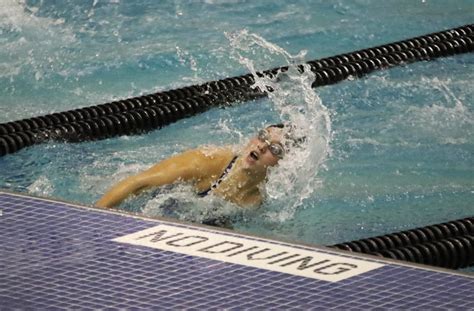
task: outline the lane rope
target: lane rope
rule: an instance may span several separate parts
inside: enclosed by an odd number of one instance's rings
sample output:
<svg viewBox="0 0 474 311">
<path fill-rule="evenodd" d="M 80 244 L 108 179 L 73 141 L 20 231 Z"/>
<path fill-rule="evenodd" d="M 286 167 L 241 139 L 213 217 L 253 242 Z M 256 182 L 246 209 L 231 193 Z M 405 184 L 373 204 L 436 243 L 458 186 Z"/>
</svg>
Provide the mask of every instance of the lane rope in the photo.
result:
<svg viewBox="0 0 474 311">
<path fill-rule="evenodd" d="M 474 265 L 474 217 L 468 217 L 466 218 L 452 221 L 444 223 L 431 225 L 400 232 L 341 243 L 329 247 L 336 248 L 353 252 L 369 254 L 382 257 L 441 267 L 453 269 L 457 269 L 469 267 Z"/>
<path fill-rule="evenodd" d="M 13 153 L 26 147 L 52 139 L 74 142 L 102 139 L 116 136 L 143 133 L 203 112 L 215 107 L 220 107 L 234 103 L 257 99 L 265 96 L 273 90 L 260 91 L 252 88 L 255 78 L 250 74 L 244 75 L 206 83 L 117 101 L 89 107 L 82 108 L 0 124 L 0 156 Z M 353 52 L 307 62 L 316 77 L 312 87 L 334 84 L 350 77 L 361 77 L 373 71 L 425 60 L 430 60 L 441 57 L 474 51 L 474 26 L 470 24 L 460 27 Z M 257 75 L 277 76 L 279 72 L 287 71 L 288 67 L 284 66 L 257 73 Z M 298 65 L 299 70 L 304 71 L 304 66 Z"/>
</svg>

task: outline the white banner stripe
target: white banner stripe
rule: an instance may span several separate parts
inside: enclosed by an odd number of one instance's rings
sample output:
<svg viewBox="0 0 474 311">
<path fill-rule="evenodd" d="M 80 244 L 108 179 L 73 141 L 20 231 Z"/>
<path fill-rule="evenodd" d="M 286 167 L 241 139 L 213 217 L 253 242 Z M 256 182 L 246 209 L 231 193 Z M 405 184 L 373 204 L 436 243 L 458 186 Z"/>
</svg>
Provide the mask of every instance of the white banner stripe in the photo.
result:
<svg viewBox="0 0 474 311">
<path fill-rule="evenodd" d="M 328 254 L 316 251 L 293 248 L 289 246 L 279 245 L 261 241 L 256 241 L 214 233 L 186 228 L 182 228 L 162 224 L 157 226 L 114 239 L 113 241 L 144 246 L 189 255 L 211 259 L 294 275 L 328 281 L 335 282 L 355 276 L 383 266 L 383 264 Z"/>
</svg>

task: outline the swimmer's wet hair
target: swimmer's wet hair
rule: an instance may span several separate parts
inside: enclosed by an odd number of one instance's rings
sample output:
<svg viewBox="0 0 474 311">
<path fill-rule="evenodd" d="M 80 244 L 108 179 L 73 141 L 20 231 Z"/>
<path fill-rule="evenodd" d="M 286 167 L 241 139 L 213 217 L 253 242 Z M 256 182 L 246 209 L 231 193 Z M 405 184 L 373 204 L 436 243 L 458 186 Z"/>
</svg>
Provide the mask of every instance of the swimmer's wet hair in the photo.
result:
<svg viewBox="0 0 474 311">
<path fill-rule="evenodd" d="M 266 127 L 269 128 L 274 127 L 279 128 L 284 128 L 285 126 L 285 124 L 281 123 L 277 123 L 279 124 L 273 124 Z"/>
<path fill-rule="evenodd" d="M 299 147 L 307 140 L 306 136 L 299 137 L 295 137 L 293 131 L 294 125 L 281 123 L 276 123 L 278 124 L 272 124 L 266 127 L 267 128 L 273 128 L 271 127 L 279 128 L 283 129 L 286 128 L 288 129 L 286 135 L 285 133 L 285 137 L 289 143 L 289 146 L 286 146 L 287 149 L 290 149 L 292 147 Z"/>
</svg>

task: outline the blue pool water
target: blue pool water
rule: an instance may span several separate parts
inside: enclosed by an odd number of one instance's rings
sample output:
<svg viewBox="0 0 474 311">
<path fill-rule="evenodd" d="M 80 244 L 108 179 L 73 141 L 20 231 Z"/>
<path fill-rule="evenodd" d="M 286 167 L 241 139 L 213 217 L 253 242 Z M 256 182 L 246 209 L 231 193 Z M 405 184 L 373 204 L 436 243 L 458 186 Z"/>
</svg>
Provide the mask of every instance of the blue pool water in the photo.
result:
<svg viewBox="0 0 474 311">
<path fill-rule="evenodd" d="M 290 58 L 283 51 L 294 56 L 305 50 L 298 59 L 310 60 L 400 40 L 474 22 L 474 1 L 378 1 L 374 0 L 342 1 L 146 1 L 96 0 L 92 1 L 0 0 L 0 122 L 66 110 L 247 73 L 251 64 L 260 69 L 286 65 Z M 300 158 L 303 169 L 292 181 L 292 192 L 285 193 L 288 185 L 273 183 L 268 202 L 258 211 L 246 214 L 234 224 L 235 230 L 277 238 L 317 244 L 331 244 L 474 215 L 474 92 L 473 87 L 474 55 L 468 54 L 381 71 L 364 78 L 315 89 L 307 105 L 309 121 L 315 121 L 313 131 L 307 134 L 314 138 L 314 147 L 306 158 Z M 92 205 L 108 187 L 121 178 L 137 172 L 175 153 L 204 144 L 241 144 L 262 125 L 280 121 L 281 109 L 277 97 L 210 111 L 146 134 L 73 144 L 54 142 L 28 148 L 17 153 L 0 158 L 0 188 L 29 193 Z M 172 198 L 186 207 L 175 216 L 183 220 L 200 221 L 208 205 L 230 209 L 234 208 L 211 199 L 204 201 L 195 198 L 186 187 L 165 190 L 153 199 L 147 196 L 125 203 L 123 208 L 151 215 L 160 215 L 159 205 Z M 302 100 L 293 89 L 285 99 L 297 105 Z M 248 48 L 234 39 L 240 35 L 255 43 Z M 300 168 L 289 163 L 289 172 L 298 173 Z M 273 177 L 276 181 L 282 172 L 275 171 Z"/>
</svg>

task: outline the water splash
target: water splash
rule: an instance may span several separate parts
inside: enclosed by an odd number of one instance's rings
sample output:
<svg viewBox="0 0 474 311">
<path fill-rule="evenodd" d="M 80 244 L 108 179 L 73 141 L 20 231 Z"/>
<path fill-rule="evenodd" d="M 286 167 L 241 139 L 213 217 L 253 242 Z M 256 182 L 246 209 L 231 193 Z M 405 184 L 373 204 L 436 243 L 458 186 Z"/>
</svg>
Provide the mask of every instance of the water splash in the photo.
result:
<svg viewBox="0 0 474 311">
<path fill-rule="evenodd" d="M 36 180 L 31 184 L 31 185 L 27 187 L 29 193 L 40 196 L 45 197 L 51 196 L 54 192 L 54 187 L 51 181 L 45 176 L 41 176 Z"/>
<path fill-rule="evenodd" d="M 291 125 L 291 137 L 305 138 L 299 146 L 291 148 L 279 165 L 270 171 L 269 179 L 266 185 L 267 202 L 266 215 L 270 220 L 281 222 L 288 220 L 293 216 L 297 208 L 321 186 L 321 180 L 316 176 L 330 153 L 331 129 L 330 111 L 322 104 L 321 100 L 311 87 L 315 75 L 310 70 L 309 66 L 305 65 L 298 67 L 303 61 L 306 51 L 302 51 L 294 56 L 280 47 L 255 34 L 249 33 L 246 29 L 233 33 L 225 33 L 233 48 L 232 54 L 241 64 L 247 67 L 254 76 L 256 81 L 253 87 L 263 91 L 272 90 L 268 95 L 280 117 L 280 121 Z M 288 71 L 280 72 L 274 77 L 257 75 L 257 71 L 270 68 L 275 59 L 289 66 Z"/>
<path fill-rule="evenodd" d="M 2 41 L 3 47 L 0 53 L 0 57 L 3 61 L 0 64 L 0 78 L 8 78 L 18 76 L 22 70 L 31 72 L 34 79 L 38 81 L 44 78 L 45 73 L 58 66 L 57 63 L 61 61 L 58 50 L 64 47 L 74 44 L 77 40 L 75 35 L 65 22 L 65 18 L 52 18 L 36 16 L 40 7 L 28 6 L 25 0 L 16 1 L 10 0 L 2 0 L 0 4 L 0 34 L 3 33 L 7 35 Z M 26 70 L 25 67 L 31 67 Z"/>
<path fill-rule="evenodd" d="M 436 93 L 436 96 L 432 99 L 427 101 L 427 105 L 419 106 L 413 105 L 403 108 L 404 110 L 398 115 L 392 118 L 388 126 L 393 132 L 401 136 L 398 129 L 400 129 L 409 134 L 400 138 L 404 144 L 411 144 L 411 145 L 423 143 L 447 145 L 460 145 L 472 143 L 472 139 L 474 131 L 474 116 L 472 111 L 468 105 L 465 105 L 469 102 L 457 96 L 451 88 L 451 81 L 437 78 L 427 78 L 423 77 L 416 83 L 416 87 L 421 88 L 426 92 Z"/>
<path fill-rule="evenodd" d="M 292 218 L 297 208 L 320 187 L 321 181 L 317 175 L 330 151 L 331 131 L 331 123 L 328 109 L 322 105 L 321 100 L 311 87 L 314 77 L 309 68 L 298 69 L 296 65 L 303 62 L 305 50 L 294 56 L 278 46 L 268 42 L 260 36 L 243 31 L 236 33 L 226 34 L 230 41 L 232 49 L 232 57 L 248 68 L 257 78 L 253 87 L 263 89 L 270 87 L 273 91 L 268 95 L 273 104 L 269 106 L 276 111 L 281 121 L 292 125 L 291 136 L 306 138 L 299 146 L 290 149 L 286 156 L 275 169 L 271 170 L 265 191 L 267 196 L 265 208 L 255 211 L 243 210 L 237 206 L 213 195 L 198 199 L 190 185 L 173 185 L 169 187 L 162 187 L 142 196 L 136 197 L 125 203 L 124 209 L 133 210 L 138 207 L 139 211 L 148 216 L 162 216 L 201 223 L 211 219 L 229 218 L 234 219 L 255 219 L 259 222 L 267 220 L 271 223 L 282 223 Z M 241 145 L 248 140 L 242 128 L 247 128 L 240 117 L 235 123 L 232 116 L 223 117 L 214 126 L 213 130 L 221 134 L 218 136 L 230 136 L 229 141 L 239 140 Z M 274 77 L 257 77 L 257 71 L 271 67 L 271 63 L 286 64 L 290 66 L 288 71 L 279 73 Z"/>
<path fill-rule="evenodd" d="M 232 219 L 234 220 L 241 215 L 242 209 L 235 205 L 217 196 L 212 195 L 197 199 L 193 194 L 195 190 L 190 184 L 174 184 L 172 185 L 163 186 L 158 189 L 152 190 L 145 196 L 138 197 L 125 203 L 130 205 L 128 210 L 132 210 L 138 205 L 142 206 L 139 211 L 148 217 L 165 217 L 198 223 L 219 222 L 222 224 Z M 142 202 L 138 202 L 141 198 Z"/>
<path fill-rule="evenodd" d="M 430 80 L 432 87 L 439 90 L 444 97 L 446 105 L 439 103 L 435 103 L 428 107 L 408 109 L 418 118 L 419 127 L 423 130 L 429 132 L 440 144 L 465 144 L 473 141 L 468 138 L 473 137 L 474 129 L 474 116 L 472 112 L 453 92 L 449 86 L 450 81 L 442 81 L 436 78 Z"/>
</svg>

